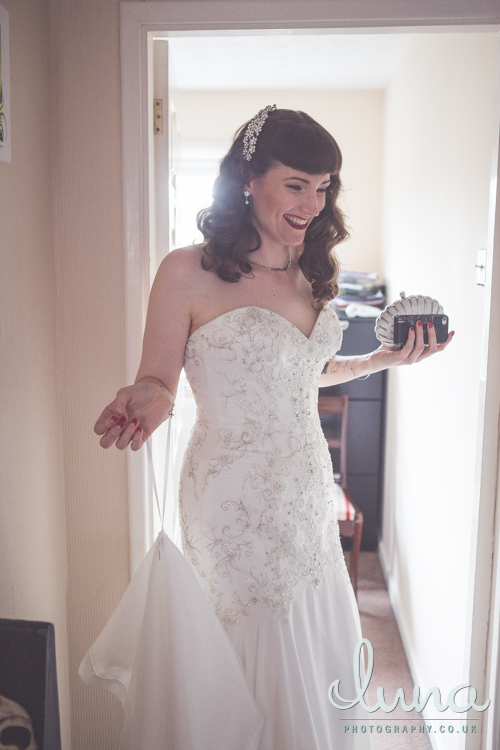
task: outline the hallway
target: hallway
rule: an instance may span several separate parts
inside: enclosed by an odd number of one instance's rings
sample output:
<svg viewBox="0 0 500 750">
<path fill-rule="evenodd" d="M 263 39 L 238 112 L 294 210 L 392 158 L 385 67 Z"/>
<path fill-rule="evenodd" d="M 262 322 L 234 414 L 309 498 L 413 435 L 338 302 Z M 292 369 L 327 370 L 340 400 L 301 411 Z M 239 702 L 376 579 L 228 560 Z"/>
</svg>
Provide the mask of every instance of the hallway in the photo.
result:
<svg viewBox="0 0 500 750">
<path fill-rule="evenodd" d="M 358 597 L 363 637 L 369 639 L 372 644 L 374 652 L 374 668 L 367 694 L 367 705 L 373 705 L 377 702 L 376 690 L 378 686 L 383 686 L 386 704 L 392 704 L 397 688 L 403 688 L 407 703 L 412 702 L 413 683 L 397 624 L 390 602 L 381 566 L 376 552 L 360 552 L 360 570 L 358 588 Z M 394 750 L 404 748 L 415 750 L 430 750 L 431 745 L 425 729 L 423 734 L 419 730 L 424 723 L 420 714 L 415 711 L 404 712 L 398 702 L 396 709 L 389 714 L 379 710 L 373 713 L 372 750 Z M 378 724 L 384 728 L 378 734 L 376 730 Z M 390 734 L 386 729 L 387 725 L 391 727 Z M 406 725 L 407 733 L 402 733 Z M 398 726 L 398 733 L 394 731 Z"/>
</svg>

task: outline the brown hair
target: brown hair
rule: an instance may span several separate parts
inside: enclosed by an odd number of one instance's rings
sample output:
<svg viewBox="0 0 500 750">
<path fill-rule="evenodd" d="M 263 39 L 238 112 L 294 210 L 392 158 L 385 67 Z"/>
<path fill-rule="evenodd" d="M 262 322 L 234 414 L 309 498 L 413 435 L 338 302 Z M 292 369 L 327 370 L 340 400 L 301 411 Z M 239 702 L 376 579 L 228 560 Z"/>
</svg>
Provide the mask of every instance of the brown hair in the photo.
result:
<svg viewBox="0 0 500 750">
<path fill-rule="evenodd" d="M 331 173 L 331 182 L 327 189 L 325 207 L 311 222 L 306 231 L 303 251 L 299 259 L 299 266 L 312 286 L 313 295 L 319 308 L 338 294 L 337 279 L 340 265 L 332 249 L 348 236 L 343 214 L 336 204 L 341 187 L 339 175 L 342 162 L 341 152 L 334 138 L 312 118 L 303 112 L 277 108 L 269 114 L 258 137 L 255 151 L 249 161 L 242 158 L 243 140 L 248 122 L 237 131 L 230 150 L 221 162 L 219 175 L 214 183 L 213 205 L 199 212 L 196 224 L 206 240 L 202 262 L 203 269 L 215 271 L 223 281 L 238 282 L 242 273 L 247 274 L 253 271 L 247 257 L 248 253 L 257 250 L 261 244 L 259 233 L 251 222 L 251 205 L 244 205 L 243 192 L 250 179 L 263 176 L 278 162 L 290 168 L 313 175 Z"/>
</svg>

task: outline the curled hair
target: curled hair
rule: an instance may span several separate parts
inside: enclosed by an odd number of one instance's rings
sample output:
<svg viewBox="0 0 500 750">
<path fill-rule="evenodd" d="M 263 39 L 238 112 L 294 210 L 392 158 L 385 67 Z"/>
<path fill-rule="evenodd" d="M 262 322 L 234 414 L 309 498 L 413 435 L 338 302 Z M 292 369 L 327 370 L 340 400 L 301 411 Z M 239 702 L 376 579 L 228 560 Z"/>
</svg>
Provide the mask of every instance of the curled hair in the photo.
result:
<svg viewBox="0 0 500 750">
<path fill-rule="evenodd" d="M 331 181 L 326 191 L 326 203 L 319 215 L 313 218 L 306 231 L 299 266 L 311 285 L 316 307 L 319 309 L 338 294 L 337 281 L 340 265 L 332 249 L 348 236 L 343 214 L 336 204 L 341 186 L 339 175 L 342 162 L 341 152 L 334 138 L 312 118 L 303 112 L 279 109 L 269 113 L 257 140 L 256 149 L 250 161 L 242 159 L 243 141 L 248 122 L 237 131 L 230 150 L 221 162 L 219 175 L 214 183 L 213 205 L 199 212 L 196 224 L 206 240 L 202 265 L 205 270 L 214 270 L 223 281 L 237 282 L 242 275 L 253 272 L 247 255 L 261 246 L 260 235 L 251 222 L 251 206 L 244 205 L 243 191 L 252 178 L 263 177 L 278 161 L 292 169 L 315 175 L 330 173 Z"/>
</svg>

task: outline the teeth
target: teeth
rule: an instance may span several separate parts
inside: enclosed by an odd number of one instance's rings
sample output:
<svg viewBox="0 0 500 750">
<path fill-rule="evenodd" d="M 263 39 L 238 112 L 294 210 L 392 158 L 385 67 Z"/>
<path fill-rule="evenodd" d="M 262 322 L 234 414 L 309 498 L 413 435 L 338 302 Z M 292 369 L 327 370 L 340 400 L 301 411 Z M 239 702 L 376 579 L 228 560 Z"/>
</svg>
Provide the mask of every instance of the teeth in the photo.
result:
<svg viewBox="0 0 500 750">
<path fill-rule="evenodd" d="M 298 225 L 299 226 L 303 226 L 307 224 L 307 220 L 304 220 L 298 219 L 287 214 L 285 214 L 285 216 L 290 222 Z"/>
</svg>

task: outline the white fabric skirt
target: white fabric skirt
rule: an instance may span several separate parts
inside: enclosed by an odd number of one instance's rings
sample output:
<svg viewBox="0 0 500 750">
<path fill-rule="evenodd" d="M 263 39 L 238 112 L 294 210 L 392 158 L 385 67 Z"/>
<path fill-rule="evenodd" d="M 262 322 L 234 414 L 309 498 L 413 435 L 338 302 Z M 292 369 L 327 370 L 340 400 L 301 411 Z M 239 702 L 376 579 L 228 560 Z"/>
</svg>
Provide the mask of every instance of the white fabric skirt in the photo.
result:
<svg viewBox="0 0 500 750">
<path fill-rule="evenodd" d="M 258 750 L 366 750 L 370 748 L 369 729 L 370 715 L 358 706 L 348 709 L 337 709 L 328 698 L 329 687 L 335 680 L 340 679 L 339 694 L 348 701 L 356 697 L 353 664 L 355 645 L 362 637 L 357 604 L 352 587 L 337 568 L 328 566 L 318 589 L 305 581 L 299 582 L 291 605 L 288 623 L 284 623 L 264 606 L 239 620 L 229 631 L 229 636 L 241 660 L 248 684 L 264 717 L 264 726 Z M 361 673 L 363 681 L 364 669 L 362 664 Z M 358 625 L 353 631 L 353 622 Z"/>
<path fill-rule="evenodd" d="M 355 698 L 353 659 L 356 643 L 361 637 L 358 609 L 352 588 L 338 569 L 328 566 L 318 589 L 303 581 L 298 584 L 286 624 L 263 605 L 238 621 L 227 633 L 223 628 L 184 557 L 163 531 L 140 567 L 108 623 L 83 660 L 79 672 L 84 682 L 112 691 L 121 701 L 125 711 L 121 750 L 321 750 L 370 750 L 369 734 L 361 732 L 370 718 L 357 706 L 348 710 L 336 709 L 328 699 L 328 688 L 334 680 L 340 679 L 339 692 L 345 700 Z"/>
</svg>

